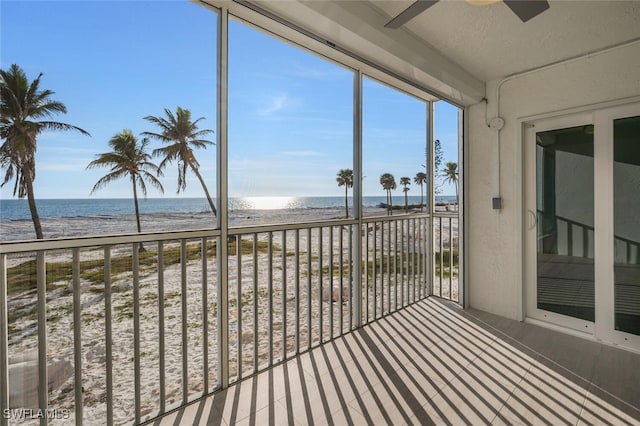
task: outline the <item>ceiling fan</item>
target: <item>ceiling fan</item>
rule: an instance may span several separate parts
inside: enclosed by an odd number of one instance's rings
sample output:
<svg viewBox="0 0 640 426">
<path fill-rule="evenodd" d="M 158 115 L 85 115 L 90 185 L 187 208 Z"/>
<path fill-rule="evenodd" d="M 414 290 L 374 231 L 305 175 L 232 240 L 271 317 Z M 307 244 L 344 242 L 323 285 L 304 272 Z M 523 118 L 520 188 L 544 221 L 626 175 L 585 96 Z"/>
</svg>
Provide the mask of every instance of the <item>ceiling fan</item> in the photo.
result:
<svg viewBox="0 0 640 426">
<path fill-rule="evenodd" d="M 502 0 L 523 22 L 526 22 L 549 8 L 549 4 L 547 0 Z M 384 25 L 386 28 L 397 29 L 438 2 L 440 0 L 417 0 L 398 15 Z M 465 0 L 472 5 L 485 5 L 499 2 L 500 0 Z"/>
</svg>

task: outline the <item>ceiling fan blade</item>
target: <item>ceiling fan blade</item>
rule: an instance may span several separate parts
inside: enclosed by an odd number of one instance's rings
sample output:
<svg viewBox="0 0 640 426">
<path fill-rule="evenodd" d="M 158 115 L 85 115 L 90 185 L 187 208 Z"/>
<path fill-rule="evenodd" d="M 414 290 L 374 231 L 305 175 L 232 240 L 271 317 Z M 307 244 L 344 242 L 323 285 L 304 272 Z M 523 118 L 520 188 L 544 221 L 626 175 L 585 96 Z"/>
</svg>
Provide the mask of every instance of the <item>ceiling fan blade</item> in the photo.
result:
<svg viewBox="0 0 640 426">
<path fill-rule="evenodd" d="M 390 21 L 385 24 L 384 27 L 394 29 L 398 28 L 435 4 L 439 0 L 417 0 L 411 5 Z"/>
<path fill-rule="evenodd" d="M 504 0 L 504 3 L 523 21 L 521 22 L 526 22 L 549 8 L 549 4 L 547 0 Z"/>
</svg>

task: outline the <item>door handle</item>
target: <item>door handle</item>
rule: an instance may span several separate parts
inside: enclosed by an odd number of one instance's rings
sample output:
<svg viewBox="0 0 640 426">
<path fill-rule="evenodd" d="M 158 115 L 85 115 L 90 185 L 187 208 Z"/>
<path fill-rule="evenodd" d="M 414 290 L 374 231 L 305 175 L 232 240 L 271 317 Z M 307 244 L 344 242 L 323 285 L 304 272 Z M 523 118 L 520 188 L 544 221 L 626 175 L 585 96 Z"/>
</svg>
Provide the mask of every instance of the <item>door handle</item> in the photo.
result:
<svg viewBox="0 0 640 426">
<path fill-rule="evenodd" d="M 537 221 L 538 221 L 536 213 L 529 209 L 528 211 L 529 215 L 529 224 L 528 228 L 529 230 L 534 229 L 537 225 Z"/>
</svg>

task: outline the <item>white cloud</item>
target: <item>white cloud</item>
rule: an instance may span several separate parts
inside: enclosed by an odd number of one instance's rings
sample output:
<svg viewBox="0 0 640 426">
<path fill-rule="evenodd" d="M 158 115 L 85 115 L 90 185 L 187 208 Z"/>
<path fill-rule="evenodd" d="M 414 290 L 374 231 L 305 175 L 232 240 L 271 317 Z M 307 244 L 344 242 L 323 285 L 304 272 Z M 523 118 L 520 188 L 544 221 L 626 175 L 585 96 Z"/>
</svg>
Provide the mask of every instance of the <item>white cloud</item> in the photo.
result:
<svg viewBox="0 0 640 426">
<path fill-rule="evenodd" d="M 288 151 L 280 152 L 280 155 L 290 156 L 297 157 L 317 157 L 325 155 L 321 152 L 309 150 L 303 150 L 301 151 Z"/>
<path fill-rule="evenodd" d="M 298 108 L 302 106 L 303 102 L 301 98 L 291 97 L 288 93 L 283 93 L 275 96 L 271 96 L 269 100 L 266 103 L 267 105 L 258 111 L 258 115 L 265 117 L 270 117 L 274 116 L 276 112 L 284 111 L 293 112 Z"/>
<path fill-rule="evenodd" d="M 268 105 L 264 108 L 259 111 L 259 115 L 264 116 L 268 116 L 286 107 L 289 102 L 289 97 L 285 94 L 281 94 L 271 99 Z"/>
</svg>

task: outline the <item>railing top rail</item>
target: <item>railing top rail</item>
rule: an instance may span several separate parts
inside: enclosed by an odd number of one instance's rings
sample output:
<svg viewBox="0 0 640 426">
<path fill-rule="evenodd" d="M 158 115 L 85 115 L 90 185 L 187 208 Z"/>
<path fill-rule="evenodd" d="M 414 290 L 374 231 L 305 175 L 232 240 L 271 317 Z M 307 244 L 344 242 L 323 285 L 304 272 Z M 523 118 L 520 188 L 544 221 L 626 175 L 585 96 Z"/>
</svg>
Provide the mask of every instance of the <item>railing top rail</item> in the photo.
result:
<svg viewBox="0 0 640 426">
<path fill-rule="evenodd" d="M 355 219 L 336 219 L 334 220 L 308 222 L 290 223 L 281 224 L 259 225 L 252 226 L 232 227 L 228 229 L 228 235 L 240 235 L 258 233 L 273 232 L 289 230 L 304 229 L 345 225 L 354 225 L 359 222 Z"/>
<path fill-rule="evenodd" d="M 20 253 L 47 250 L 80 248 L 104 246 L 134 243 L 144 243 L 208 237 L 217 237 L 221 234 L 219 229 L 198 229 L 200 230 L 171 231 L 95 236 L 88 236 L 70 237 L 42 240 L 29 240 L 0 242 L 0 254 Z M 281 224 L 233 227 L 228 230 L 228 235 L 243 235 L 257 233 L 302 229 L 307 229 L 332 226 L 357 225 L 358 219 L 338 219 L 332 220 Z M 375 216 L 362 218 L 362 223 L 387 222 L 418 218 L 429 218 L 429 213 L 417 213 L 408 214 L 403 213 L 393 216 Z M 454 212 L 436 212 L 433 217 L 448 217 L 457 218 L 458 214 Z"/>
<path fill-rule="evenodd" d="M 133 234 L 124 234 L 100 236 L 89 236 L 71 237 L 42 240 L 13 241 L 3 242 L 0 243 L 0 254 L 5 254 L 49 250 L 79 248 L 114 245 L 132 243 L 143 243 L 207 237 L 216 237 L 220 235 L 219 229 L 201 229 L 199 230 L 175 231 L 170 231 Z"/>
<path fill-rule="evenodd" d="M 441 217 L 445 218 L 449 217 L 453 218 L 457 218 L 459 217 L 459 213 L 457 211 L 455 212 L 435 212 L 433 215 L 433 217 Z"/>
</svg>

